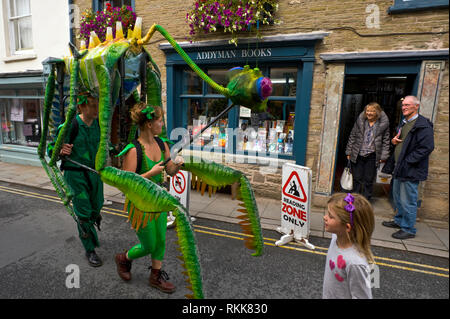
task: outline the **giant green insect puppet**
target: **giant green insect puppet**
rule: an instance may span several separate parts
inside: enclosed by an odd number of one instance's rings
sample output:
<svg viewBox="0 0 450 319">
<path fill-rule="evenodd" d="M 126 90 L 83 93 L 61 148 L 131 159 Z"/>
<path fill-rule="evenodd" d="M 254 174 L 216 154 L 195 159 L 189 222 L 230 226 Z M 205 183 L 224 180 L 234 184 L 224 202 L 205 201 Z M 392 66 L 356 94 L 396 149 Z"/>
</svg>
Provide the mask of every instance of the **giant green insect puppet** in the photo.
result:
<svg viewBox="0 0 450 319">
<path fill-rule="evenodd" d="M 138 17 L 134 29 L 124 38 L 119 24 L 114 40 L 110 31 L 105 42 L 100 42 L 93 33 L 88 49 L 82 46 L 79 51 L 71 44 L 72 55 L 61 59 L 49 58 L 46 62 L 51 68 L 46 87 L 44 104 L 43 131 L 37 153 L 45 170 L 70 215 L 78 222 L 71 205 L 73 194 L 56 164 L 64 139 L 70 132 L 72 121 L 76 113 L 77 93 L 87 91 L 99 100 L 100 141 L 95 162 L 95 168 L 85 167 L 99 174 L 103 182 L 115 187 L 124 193 L 127 204 L 133 207 L 134 216 L 142 216 L 137 219 L 133 217 L 131 223 L 135 228 L 144 227 L 149 218 L 150 212 L 172 211 L 177 220 L 176 231 L 183 261 L 193 294 L 185 296 L 192 298 L 203 298 L 202 278 L 196 241 L 188 212 L 180 203 L 163 188 L 135 173 L 121 170 L 107 165 L 111 132 L 112 116 L 116 107 L 124 107 L 124 99 L 132 95 L 138 100 L 144 100 L 149 105 L 161 105 L 161 92 L 160 71 L 144 46 L 156 31 L 162 34 L 195 72 L 219 93 L 231 99 L 234 105 L 242 105 L 250 108 L 255 112 L 261 112 L 266 109 L 267 99 L 272 89 L 270 79 L 263 77 L 258 69 L 251 69 L 247 66 L 230 70 L 229 83 L 226 87 L 220 86 L 207 76 L 189 57 L 167 32 L 160 25 L 153 25 L 143 39 L 141 35 L 142 19 Z M 214 189 L 239 182 L 242 213 L 240 224 L 248 235 L 245 243 L 247 247 L 254 250 L 254 257 L 262 254 L 263 242 L 258 210 L 252 189 L 248 180 L 243 173 L 216 163 L 199 159 L 185 158 L 184 169 L 192 172 L 197 188 L 204 192 L 207 184 Z M 50 136 L 56 139 L 51 158 L 48 163 L 45 157 L 46 143 L 50 128 Z M 70 97 L 64 119 L 64 95 Z M 160 137 L 165 141 L 169 141 L 164 127 Z M 135 127 L 130 130 L 129 141 L 135 136 Z M 55 134 L 59 122 L 63 122 L 58 135 Z M 141 84 L 141 96 L 135 89 Z M 144 60 L 144 72 L 139 67 Z"/>
</svg>

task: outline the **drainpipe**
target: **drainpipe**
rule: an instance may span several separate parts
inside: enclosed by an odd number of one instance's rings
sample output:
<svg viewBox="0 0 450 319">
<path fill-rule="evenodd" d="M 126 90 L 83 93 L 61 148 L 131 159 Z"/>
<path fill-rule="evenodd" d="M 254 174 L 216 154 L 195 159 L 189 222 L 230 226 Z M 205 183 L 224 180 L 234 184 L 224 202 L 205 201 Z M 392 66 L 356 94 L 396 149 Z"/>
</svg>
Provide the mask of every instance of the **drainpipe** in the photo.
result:
<svg viewBox="0 0 450 319">
<path fill-rule="evenodd" d="M 74 32 L 73 28 L 71 24 L 72 22 L 69 20 L 69 24 L 70 40 L 71 43 L 75 44 L 75 39 Z M 69 13 L 69 18 L 70 19 L 72 12 L 71 12 L 73 4 L 74 4 L 74 0 L 68 0 L 69 10 L 68 15 Z M 74 19 L 76 18 L 75 16 Z M 75 24 L 75 21 L 74 22 Z"/>
</svg>

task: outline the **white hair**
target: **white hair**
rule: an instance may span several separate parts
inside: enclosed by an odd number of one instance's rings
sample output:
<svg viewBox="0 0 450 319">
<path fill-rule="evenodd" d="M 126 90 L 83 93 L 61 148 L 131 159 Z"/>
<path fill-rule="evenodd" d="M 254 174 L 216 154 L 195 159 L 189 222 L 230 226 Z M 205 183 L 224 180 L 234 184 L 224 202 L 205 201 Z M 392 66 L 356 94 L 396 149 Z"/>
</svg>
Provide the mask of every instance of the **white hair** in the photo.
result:
<svg viewBox="0 0 450 319">
<path fill-rule="evenodd" d="M 420 105 L 421 102 L 420 101 L 416 96 L 408 95 L 410 96 L 406 96 L 404 99 L 409 98 L 413 101 L 411 102 L 415 104 L 413 105 Z"/>
</svg>

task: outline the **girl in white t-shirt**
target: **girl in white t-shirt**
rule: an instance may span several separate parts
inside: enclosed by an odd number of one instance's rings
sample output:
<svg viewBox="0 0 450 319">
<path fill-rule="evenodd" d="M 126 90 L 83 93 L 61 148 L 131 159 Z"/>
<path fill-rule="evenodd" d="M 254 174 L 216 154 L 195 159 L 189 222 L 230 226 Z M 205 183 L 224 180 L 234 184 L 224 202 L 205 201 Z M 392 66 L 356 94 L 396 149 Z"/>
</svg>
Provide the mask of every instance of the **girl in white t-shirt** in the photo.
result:
<svg viewBox="0 0 450 319">
<path fill-rule="evenodd" d="M 357 298 L 372 298 L 371 287 L 371 273 L 369 265 L 374 263 L 374 259 L 370 247 L 370 239 L 374 229 L 375 224 L 373 211 L 371 204 L 361 195 L 355 194 L 336 193 L 328 200 L 328 212 L 324 217 L 325 231 L 333 233 L 331 242 L 328 250 L 325 269 L 323 287 L 323 298 L 327 299 L 346 298 L 344 299 Z"/>
</svg>

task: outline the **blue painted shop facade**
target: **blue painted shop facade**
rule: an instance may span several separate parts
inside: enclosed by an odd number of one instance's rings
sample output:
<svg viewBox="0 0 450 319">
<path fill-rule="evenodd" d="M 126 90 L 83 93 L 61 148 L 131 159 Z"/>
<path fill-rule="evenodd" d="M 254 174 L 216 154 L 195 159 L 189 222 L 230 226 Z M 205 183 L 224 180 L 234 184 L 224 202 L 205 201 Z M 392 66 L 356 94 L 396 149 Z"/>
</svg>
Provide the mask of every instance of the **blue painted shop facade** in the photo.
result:
<svg viewBox="0 0 450 319">
<path fill-rule="evenodd" d="M 270 77 L 273 85 L 273 92 L 268 101 L 267 112 L 255 113 L 251 110 L 241 106 L 236 106 L 217 124 L 203 134 L 191 148 L 197 150 L 220 152 L 235 154 L 265 156 L 294 161 L 301 166 L 305 163 L 309 113 L 313 76 L 313 69 L 316 43 L 324 38 L 328 33 L 312 33 L 310 34 L 294 34 L 286 36 L 268 36 L 261 40 L 240 40 L 237 46 L 230 44 L 226 41 L 213 41 L 190 44 L 186 43 L 180 45 L 195 63 L 210 77 L 217 83 L 226 86 L 228 70 L 234 67 L 243 67 L 248 64 L 251 68 L 259 68 L 264 76 Z M 185 128 L 192 134 L 197 133 L 204 125 L 212 120 L 231 102 L 214 92 L 197 75 L 193 73 L 179 54 L 168 44 L 161 44 L 160 48 L 166 54 L 167 104 L 168 133 L 177 128 Z"/>
</svg>

